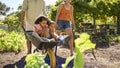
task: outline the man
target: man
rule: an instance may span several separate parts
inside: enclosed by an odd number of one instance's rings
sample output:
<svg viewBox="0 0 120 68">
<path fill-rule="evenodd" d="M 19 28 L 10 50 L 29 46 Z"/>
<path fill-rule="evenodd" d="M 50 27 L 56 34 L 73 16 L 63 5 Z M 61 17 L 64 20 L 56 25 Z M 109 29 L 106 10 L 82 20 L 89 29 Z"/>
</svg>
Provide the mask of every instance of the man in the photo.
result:
<svg viewBox="0 0 120 68">
<path fill-rule="evenodd" d="M 45 15 L 46 16 L 45 8 L 45 4 L 44 0 L 24 0 L 23 3 L 21 14 L 21 26 L 24 26 L 27 32 L 28 31 L 33 31 L 34 29 L 34 23 L 36 18 L 41 15 Z M 27 47 L 28 51 L 27 49 L 27 54 L 30 54 L 30 50 L 31 42 L 26 38 Z"/>
</svg>

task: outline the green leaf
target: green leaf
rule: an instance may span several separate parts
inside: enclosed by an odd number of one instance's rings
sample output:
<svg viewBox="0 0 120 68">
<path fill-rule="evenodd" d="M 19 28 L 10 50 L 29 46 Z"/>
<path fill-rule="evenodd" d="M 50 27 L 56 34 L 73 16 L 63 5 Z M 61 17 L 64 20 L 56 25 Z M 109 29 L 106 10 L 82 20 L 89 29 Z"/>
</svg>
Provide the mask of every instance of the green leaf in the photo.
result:
<svg viewBox="0 0 120 68">
<path fill-rule="evenodd" d="M 74 68 L 84 68 L 84 61 L 83 56 L 79 49 L 76 49 L 76 55 L 74 59 Z"/>
<path fill-rule="evenodd" d="M 62 68 L 67 68 L 67 66 L 69 63 L 74 57 L 73 55 L 72 57 L 71 56 L 67 57 L 67 58 L 65 62 L 65 64 L 62 64 Z"/>
</svg>

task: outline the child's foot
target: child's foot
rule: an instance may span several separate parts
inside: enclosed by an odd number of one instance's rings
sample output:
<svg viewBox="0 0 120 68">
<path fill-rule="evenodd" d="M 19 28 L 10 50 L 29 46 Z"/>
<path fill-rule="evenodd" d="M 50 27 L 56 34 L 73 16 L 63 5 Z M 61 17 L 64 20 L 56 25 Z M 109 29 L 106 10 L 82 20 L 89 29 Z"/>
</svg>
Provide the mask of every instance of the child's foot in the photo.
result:
<svg viewBox="0 0 120 68">
<path fill-rule="evenodd" d="M 59 36 L 57 39 L 58 41 L 63 42 L 64 38 L 63 36 Z"/>
<path fill-rule="evenodd" d="M 63 44 L 65 44 L 69 42 L 70 38 L 70 36 L 66 36 L 63 41 Z"/>
</svg>

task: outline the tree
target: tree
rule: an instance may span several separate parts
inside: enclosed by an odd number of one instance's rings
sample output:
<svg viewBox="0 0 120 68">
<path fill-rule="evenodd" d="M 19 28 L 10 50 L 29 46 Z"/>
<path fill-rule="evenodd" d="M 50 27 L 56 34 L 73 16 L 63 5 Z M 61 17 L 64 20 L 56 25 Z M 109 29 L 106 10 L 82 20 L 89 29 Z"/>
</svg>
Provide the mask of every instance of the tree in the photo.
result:
<svg viewBox="0 0 120 68">
<path fill-rule="evenodd" d="M 120 7 L 119 9 L 120 5 L 120 1 L 116 1 L 108 3 L 110 9 L 109 10 L 108 15 L 113 17 L 115 19 L 113 19 L 116 23 L 117 21 L 117 33 L 120 34 Z"/>
<path fill-rule="evenodd" d="M 6 15 L 6 11 L 7 13 L 10 9 L 11 8 L 5 5 L 5 4 L 0 2 L 0 14 L 5 15 Z"/>
<path fill-rule="evenodd" d="M 118 33 L 120 33 L 120 29 L 119 25 L 120 26 L 120 13 L 119 14 L 120 8 L 119 9 L 120 5 L 120 1 L 118 0 L 72 0 L 72 3 L 71 3 L 74 7 L 74 15 L 76 23 L 77 29 L 81 30 L 79 28 L 81 22 L 83 22 L 87 20 L 93 21 L 93 25 L 95 26 L 97 25 L 96 21 L 97 23 L 99 19 L 100 23 L 104 23 L 104 24 L 108 23 L 108 18 L 112 17 L 116 20 L 118 26 L 117 25 L 117 34 Z M 56 2 L 55 8 L 53 10 L 52 8 L 51 14 L 51 18 L 54 19 L 55 19 L 56 11 L 56 10 L 58 7 L 58 5 L 63 1 L 59 0 Z"/>
<path fill-rule="evenodd" d="M 55 20 L 56 15 L 58 7 L 60 4 L 61 2 L 62 4 L 63 0 L 57 0 L 55 5 L 51 5 L 50 8 L 50 16 L 51 20 Z"/>
<path fill-rule="evenodd" d="M 17 30 L 15 31 L 19 31 L 20 29 L 20 13 L 22 8 L 21 4 L 18 8 L 18 11 L 11 13 L 8 15 L 7 16 L 5 20 L 2 22 L 5 24 L 7 24 L 8 30 L 9 32 Z"/>
</svg>

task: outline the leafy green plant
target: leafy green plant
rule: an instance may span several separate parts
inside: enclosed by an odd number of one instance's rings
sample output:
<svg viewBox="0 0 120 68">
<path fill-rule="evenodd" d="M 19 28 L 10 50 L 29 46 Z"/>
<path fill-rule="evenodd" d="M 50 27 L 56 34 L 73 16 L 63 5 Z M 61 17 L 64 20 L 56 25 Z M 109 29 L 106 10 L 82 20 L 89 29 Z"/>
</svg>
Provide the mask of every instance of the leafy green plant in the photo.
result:
<svg viewBox="0 0 120 68">
<path fill-rule="evenodd" d="M 63 68 L 66 68 L 69 62 L 74 58 L 74 68 L 84 68 L 84 61 L 83 56 L 83 52 L 89 49 L 91 49 L 95 48 L 95 44 L 90 41 L 90 35 L 86 33 L 81 33 L 79 39 L 78 37 L 75 41 L 75 49 L 76 53 L 75 56 L 71 57 L 68 57 L 66 60 L 65 64 L 62 65 Z"/>
<path fill-rule="evenodd" d="M 120 36 L 118 36 L 118 42 L 120 42 Z"/>
<path fill-rule="evenodd" d="M 44 59 L 46 55 L 42 55 L 39 53 L 32 53 L 34 54 L 27 55 L 26 60 L 25 58 L 26 62 L 25 68 L 50 68 L 50 66 L 49 65 L 45 63 Z"/>
<path fill-rule="evenodd" d="M 67 58 L 65 62 L 65 64 L 62 64 L 62 68 L 67 68 L 67 66 L 69 63 L 74 57 L 73 55 L 72 57 L 71 56 L 67 57 Z"/>
<path fill-rule="evenodd" d="M 0 38 L 6 35 L 8 33 L 4 30 L 0 29 Z"/>
<path fill-rule="evenodd" d="M 21 50 L 22 47 L 23 49 L 23 44 L 25 43 L 25 39 L 23 34 L 15 32 L 16 31 L 8 32 L 3 31 L 5 30 L 0 30 L 0 51 L 12 51 L 16 52 Z M 2 32 L 2 33 L 1 34 L 1 32 Z"/>
<path fill-rule="evenodd" d="M 89 49 L 95 48 L 95 44 L 91 42 L 90 37 L 90 35 L 86 33 L 82 33 L 81 35 L 80 33 L 80 38 L 77 38 L 75 41 L 75 48 L 79 48 L 81 52 L 83 52 Z"/>
<path fill-rule="evenodd" d="M 76 47 L 76 54 L 74 58 L 74 68 L 84 68 L 84 62 L 83 55 L 79 48 Z"/>
<path fill-rule="evenodd" d="M 95 44 L 93 44 L 90 40 L 90 35 L 89 35 L 86 33 L 82 33 L 81 35 L 80 33 L 80 38 L 77 38 L 75 41 L 75 45 L 76 55 L 74 59 L 74 68 L 84 68 L 84 61 L 82 52 L 83 52 L 89 49 L 95 48 Z"/>
</svg>

